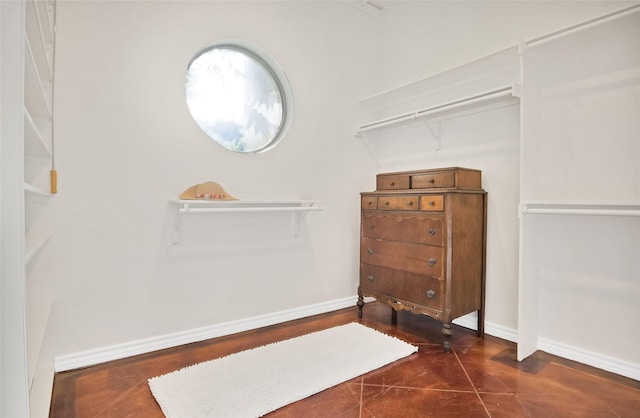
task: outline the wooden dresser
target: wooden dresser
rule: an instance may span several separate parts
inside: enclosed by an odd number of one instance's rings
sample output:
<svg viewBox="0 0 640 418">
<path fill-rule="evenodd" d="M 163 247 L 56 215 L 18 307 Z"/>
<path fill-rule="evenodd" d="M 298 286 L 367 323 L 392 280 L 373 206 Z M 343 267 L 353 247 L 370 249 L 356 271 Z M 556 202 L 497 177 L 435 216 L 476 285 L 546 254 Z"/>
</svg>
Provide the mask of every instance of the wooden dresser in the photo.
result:
<svg viewBox="0 0 640 418">
<path fill-rule="evenodd" d="M 361 319 L 365 295 L 391 305 L 393 324 L 397 319 L 397 310 L 404 309 L 416 313 L 423 313 L 443 322 L 444 350 L 451 351 L 451 320 L 478 310 L 478 337 L 484 333 L 484 302 L 486 235 L 486 193 L 481 187 L 481 171 L 463 168 L 442 168 L 437 169 L 377 174 L 377 191 L 361 193 L 361 224 L 360 279 L 358 291 L 358 315 Z"/>
</svg>

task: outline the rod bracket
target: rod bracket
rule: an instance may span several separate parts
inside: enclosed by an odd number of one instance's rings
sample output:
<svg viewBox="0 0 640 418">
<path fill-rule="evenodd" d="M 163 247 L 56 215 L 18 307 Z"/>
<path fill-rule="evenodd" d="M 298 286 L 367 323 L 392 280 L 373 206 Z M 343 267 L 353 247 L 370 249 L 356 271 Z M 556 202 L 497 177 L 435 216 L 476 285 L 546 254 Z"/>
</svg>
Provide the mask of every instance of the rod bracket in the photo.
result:
<svg viewBox="0 0 640 418">
<path fill-rule="evenodd" d="M 445 129 L 446 125 L 446 120 L 439 120 L 435 122 L 431 123 L 425 119 L 425 124 L 429 130 L 436 143 L 435 150 L 441 150 L 441 139 Z"/>
</svg>

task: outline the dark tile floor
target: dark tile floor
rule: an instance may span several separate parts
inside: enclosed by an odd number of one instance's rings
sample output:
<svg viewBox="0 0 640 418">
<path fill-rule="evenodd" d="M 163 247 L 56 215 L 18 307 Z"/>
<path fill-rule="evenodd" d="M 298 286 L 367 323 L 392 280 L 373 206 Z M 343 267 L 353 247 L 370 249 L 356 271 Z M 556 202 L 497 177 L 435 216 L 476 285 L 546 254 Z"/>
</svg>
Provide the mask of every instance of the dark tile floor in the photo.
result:
<svg viewBox="0 0 640 418">
<path fill-rule="evenodd" d="M 377 302 L 366 305 L 361 323 L 419 346 L 418 353 L 273 412 L 268 417 L 582 417 L 640 417 L 640 382 L 612 374 L 540 352 L 520 363 L 515 360 L 515 344 L 492 337 L 477 338 L 474 332 L 455 326 L 451 353 L 444 353 L 441 344 L 440 324 L 425 316 L 400 311 L 397 326 L 390 323 L 390 308 Z M 165 350 L 56 375 L 50 417 L 163 417 L 147 385 L 147 379 L 189 365 L 250 348 L 357 320 L 356 307 L 278 325 Z"/>
</svg>

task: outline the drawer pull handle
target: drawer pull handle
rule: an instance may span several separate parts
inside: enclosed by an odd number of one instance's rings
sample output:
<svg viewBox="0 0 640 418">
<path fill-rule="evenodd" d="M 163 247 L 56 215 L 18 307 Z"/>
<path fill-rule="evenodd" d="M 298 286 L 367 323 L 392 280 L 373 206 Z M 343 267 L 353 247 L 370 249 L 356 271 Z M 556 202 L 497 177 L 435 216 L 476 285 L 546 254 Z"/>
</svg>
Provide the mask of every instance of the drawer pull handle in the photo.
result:
<svg viewBox="0 0 640 418">
<path fill-rule="evenodd" d="M 391 186 L 395 186 L 395 182 L 391 182 L 390 185 Z"/>
<path fill-rule="evenodd" d="M 434 201 L 429 201 L 429 206 L 433 206 L 431 207 L 435 206 L 436 202 Z"/>
<path fill-rule="evenodd" d="M 374 203 L 372 201 L 368 201 L 368 203 L 366 203 L 370 206 Z"/>
<path fill-rule="evenodd" d="M 430 266 L 434 266 L 436 263 L 436 259 L 434 258 L 430 258 L 427 260 L 427 264 Z"/>
<path fill-rule="evenodd" d="M 371 224 L 370 224 L 368 228 L 371 230 L 375 229 L 375 225 Z"/>
<path fill-rule="evenodd" d="M 429 298 L 434 298 L 436 296 L 436 292 L 433 290 L 429 290 L 426 292 L 426 296 Z"/>
<path fill-rule="evenodd" d="M 431 228 L 428 231 L 428 235 L 432 236 L 435 235 L 436 231 L 435 229 Z"/>
<path fill-rule="evenodd" d="M 430 178 L 428 182 L 431 184 L 434 184 L 435 183 L 435 179 L 431 178 L 431 180 Z"/>
<path fill-rule="evenodd" d="M 389 204 L 389 201 L 386 201 L 385 204 L 387 206 L 389 206 L 390 202 Z"/>
<path fill-rule="evenodd" d="M 373 275 L 369 275 L 368 277 L 367 275 L 367 279 L 369 282 L 373 282 L 375 279 L 375 277 Z"/>
<path fill-rule="evenodd" d="M 373 255 L 374 254 L 374 250 L 370 248 L 367 250 L 367 252 L 369 255 Z"/>
<path fill-rule="evenodd" d="M 413 201 L 410 201 L 409 204 L 409 206 L 413 206 L 414 202 L 413 204 Z"/>
</svg>

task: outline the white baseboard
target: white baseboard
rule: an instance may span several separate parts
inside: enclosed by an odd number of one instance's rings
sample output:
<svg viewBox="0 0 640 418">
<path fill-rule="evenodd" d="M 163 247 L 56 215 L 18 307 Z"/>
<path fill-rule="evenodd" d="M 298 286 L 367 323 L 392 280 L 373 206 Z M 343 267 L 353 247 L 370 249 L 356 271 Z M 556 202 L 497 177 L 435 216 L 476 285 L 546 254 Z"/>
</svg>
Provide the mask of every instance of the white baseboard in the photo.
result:
<svg viewBox="0 0 640 418">
<path fill-rule="evenodd" d="M 586 350 L 544 338 L 538 338 L 537 349 L 563 358 L 571 360 L 636 380 L 640 380 L 640 365 L 619 359 Z M 485 322 L 485 333 L 509 341 L 517 343 L 518 339 L 518 331 L 496 324 L 489 322 Z M 475 313 L 472 313 L 459 318 L 453 321 L 453 323 L 473 330 L 477 330 L 477 317 Z"/>
<path fill-rule="evenodd" d="M 263 327 L 354 306 L 357 300 L 356 296 L 345 298 L 258 316 L 150 338 L 57 357 L 54 362 L 55 372 L 71 370 L 159 350 Z M 539 350 L 637 380 L 640 380 L 640 368 L 636 364 L 546 339 L 541 338 L 537 341 Z M 518 331 L 490 322 L 485 322 L 485 333 L 512 342 L 517 342 Z M 456 319 L 453 323 L 473 330 L 477 329 L 477 315 L 473 313 Z M 366 298 L 367 303 L 374 299 Z"/>
<path fill-rule="evenodd" d="M 87 351 L 56 357 L 54 363 L 55 372 L 59 372 L 76 369 L 168 348 L 232 334 L 293 320 L 355 306 L 357 300 L 356 296 L 344 298 L 316 304 L 223 323 L 205 327 L 114 345 Z"/>
<path fill-rule="evenodd" d="M 537 348 L 545 352 L 607 371 L 636 380 L 640 380 L 640 365 L 587 350 L 544 338 L 538 338 Z"/>
<path fill-rule="evenodd" d="M 518 333 L 516 330 L 499 325 L 491 322 L 485 321 L 485 334 L 486 334 L 512 342 L 517 342 Z M 474 330 L 477 330 L 477 313 L 474 312 L 456 319 L 452 322 L 457 325 Z"/>
</svg>

